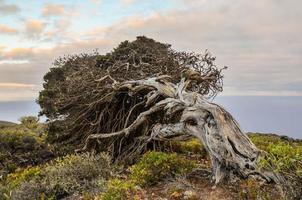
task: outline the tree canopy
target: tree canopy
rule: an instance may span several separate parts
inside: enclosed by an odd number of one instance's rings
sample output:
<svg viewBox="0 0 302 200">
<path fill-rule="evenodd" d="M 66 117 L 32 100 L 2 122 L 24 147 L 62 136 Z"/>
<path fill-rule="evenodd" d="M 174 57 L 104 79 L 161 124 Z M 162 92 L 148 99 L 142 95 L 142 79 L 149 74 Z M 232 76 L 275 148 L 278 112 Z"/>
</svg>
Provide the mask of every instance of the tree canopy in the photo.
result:
<svg viewBox="0 0 302 200">
<path fill-rule="evenodd" d="M 170 45 L 157 42 L 142 35 L 132 42 L 124 41 L 111 52 L 101 56 L 96 52 L 92 54 L 82 54 L 60 58 L 55 61 L 54 65 L 44 77 L 44 90 L 40 91 L 39 102 L 42 109 L 41 113 L 47 116 L 50 122 L 49 139 L 71 144 L 78 151 L 94 150 L 98 152 L 103 151 L 110 152 L 114 162 L 133 162 L 149 149 L 161 149 L 167 141 L 176 140 L 185 140 L 192 137 L 196 137 L 201 140 L 210 156 L 215 183 L 228 179 L 234 175 L 244 178 L 251 176 L 257 176 L 269 182 L 283 182 L 282 176 L 270 171 L 263 171 L 258 166 L 260 151 L 240 128 L 235 119 L 222 107 L 208 100 L 214 97 L 223 89 L 223 68 L 219 69 L 214 63 L 215 59 L 208 51 L 203 54 L 173 50 Z"/>
<path fill-rule="evenodd" d="M 143 97 L 151 91 L 147 89 L 138 94 L 131 94 L 127 88 L 117 90 L 119 84 L 127 81 L 140 80 L 163 75 L 170 77 L 173 83 L 179 82 L 182 76 L 189 76 L 192 71 L 187 70 L 192 69 L 202 77 L 208 77 L 207 81 L 202 81 L 198 80 L 198 75 L 189 85 L 190 90 L 197 92 L 209 98 L 214 97 L 218 92 L 222 91 L 222 77 L 221 70 L 214 65 L 215 58 L 208 52 L 201 54 L 173 50 L 169 44 L 164 44 L 143 36 L 139 36 L 136 40 L 131 42 L 127 41 L 122 42 L 111 52 L 104 55 L 100 55 L 96 52 L 89 54 L 84 54 L 62 57 L 57 59 L 50 70 L 44 77 L 43 89 L 40 93 L 38 101 L 42 109 L 40 115 L 46 115 L 50 122 L 49 136 L 53 140 L 68 141 L 74 144 L 81 144 L 86 137 L 91 134 L 113 132 L 123 129 L 126 123 L 131 124 L 140 113 L 147 110 L 148 106 L 141 105 L 147 99 Z M 157 101 L 163 98 L 159 96 Z"/>
</svg>

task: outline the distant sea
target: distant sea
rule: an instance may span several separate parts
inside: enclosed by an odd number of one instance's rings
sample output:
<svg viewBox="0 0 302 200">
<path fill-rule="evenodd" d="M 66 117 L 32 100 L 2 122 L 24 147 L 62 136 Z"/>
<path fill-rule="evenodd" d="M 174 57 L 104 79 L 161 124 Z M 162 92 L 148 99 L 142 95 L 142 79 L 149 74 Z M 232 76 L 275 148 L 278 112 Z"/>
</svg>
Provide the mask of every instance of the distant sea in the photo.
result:
<svg viewBox="0 0 302 200">
<path fill-rule="evenodd" d="M 19 101 L 5 102 L 1 102 L 0 100 L 0 120 L 8 121 L 13 122 L 18 122 L 18 119 L 23 116 L 33 115 L 37 116 L 39 112 L 40 108 L 38 104 L 37 104 L 33 101 Z"/>
<path fill-rule="evenodd" d="M 302 97 L 279 97 L 275 96 L 271 97 L 267 96 L 225 96 L 221 97 L 218 97 L 213 101 L 221 105 L 229 111 L 235 118 L 239 123 L 244 131 L 255 132 L 271 133 L 275 133 L 281 135 L 286 135 L 295 138 L 302 139 Z"/>
<path fill-rule="evenodd" d="M 302 139 L 302 97 L 283 97 L 243 96 L 218 96 L 213 102 L 220 104 L 230 112 L 240 124 L 242 129 L 247 132 L 252 132 L 275 133 L 281 135 L 286 135 L 295 138 Z M 20 101 L 16 102 L 0 102 L 0 120 L 4 120 L 14 122 L 18 122 L 18 120 L 21 116 L 30 115 L 37 115 L 40 108 L 34 101 Z"/>
</svg>

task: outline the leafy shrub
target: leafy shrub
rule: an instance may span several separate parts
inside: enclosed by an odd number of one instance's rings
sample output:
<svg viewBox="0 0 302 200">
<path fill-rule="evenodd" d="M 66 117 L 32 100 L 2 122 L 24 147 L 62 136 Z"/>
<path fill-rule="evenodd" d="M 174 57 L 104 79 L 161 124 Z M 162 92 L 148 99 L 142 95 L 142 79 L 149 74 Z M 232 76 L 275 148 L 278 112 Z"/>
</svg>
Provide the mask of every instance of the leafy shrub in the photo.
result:
<svg viewBox="0 0 302 200">
<path fill-rule="evenodd" d="M 201 155 L 203 158 L 206 157 L 207 153 L 205 148 L 199 139 L 195 138 L 188 141 L 176 141 L 171 143 L 172 149 L 172 151 L 179 153 L 183 153 L 186 154 L 191 153 Z"/>
<path fill-rule="evenodd" d="M 255 133 L 251 133 L 250 132 L 249 137 L 256 146 L 260 149 L 266 151 L 268 151 L 268 148 L 270 144 L 275 144 L 282 141 L 282 140 L 279 136 L 275 135 L 271 135 Z"/>
<path fill-rule="evenodd" d="M 130 198 L 134 195 L 133 194 L 137 189 L 137 188 L 133 182 L 129 181 L 125 181 L 118 179 L 113 179 L 109 181 L 107 190 L 101 197 L 102 200 L 123 200 L 132 199 Z"/>
<path fill-rule="evenodd" d="M 298 146 L 291 144 L 283 142 L 279 142 L 275 144 L 269 144 L 267 148 L 267 150 L 268 154 L 260 160 L 260 165 L 265 168 L 270 168 L 272 164 L 273 165 L 275 169 L 275 171 L 280 172 L 291 172 L 298 173 L 302 168 L 301 162 L 302 160 L 302 146 Z"/>
<path fill-rule="evenodd" d="M 39 118 L 35 116 L 24 116 L 22 117 L 18 120 L 22 123 L 21 124 L 28 128 L 32 130 L 35 129 L 36 129 L 40 126 L 39 122 Z"/>
<path fill-rule="evenodd" d="M 105 181 L 111 174 L 112 170 L 110 164 L 110 160 L 108 156 L 104 154 L 96 155 L 85 153 L 86 154 L 69 155 L 63 158 L 59 158 L 41 167 L 36 167 L 28 168 L 21 172 L 14 173 L 7 178 L 8 187 L 11 191 L 12 199 L 19 200 L 27 200 L 45 198 L 58 199 L 75 194 L 89 191 L 96 194 L 100 192 L 104 186 Z"/>
<path fill-rule="evenodd" d="M 49 146 L 45 143 L 44 138 L 39 136 L 33 131 L 27 128 L 22 125 L 16 125 L 0 129 L 0 162 L 3 166 L 0 166 L 0 175 L 6 175 L 15 171 L 17 168 L 40 164 L 41 163 L 52 158 L 53 158 L 53 154 Z"/>
<path fill-rule="evenodd" d="M 190 171 L 196 166 L 195 162 L 189 160 L 181 157 L 174 153 L 172 154 L 152 151 L 145 154 L 142 158 L 139 163 L 138 163 L 132 167 L 132 173 L 131 178 L 136 184 L 144 186 L 147 185 L 151 185 L 155 183 L 162 178 L 169 176 L 182 175 Z"/>
<path fill-rule="evenodd" d="M 260 159 L 260 167 L 272 170 L 283 173 L 295 175 L 299 175 L 302 171 L 302 141 L 292 139 L 285 136 L 279 136 L 272 134 L 266 135 L 268 134 L 261 134 L 255 133 L 251 134 L 248 134 L 254 144 L 260 149 L 266 151 Z"/>
<path fill-rule="evenodd" d="M 41 167 L 37 166 L 38 167 L 29 167 L 25 169 L 22 171 L 16 172 L 8 175 L 7 180 L 7 181 L 10 185 L 10 187 L 14 188 L 19 186 L 24 182 L 29 181 L 33 179 L 41 176 L 42 170 L 41 172 Z"/>
<path fill-rule="evenodd" d="M 42 174 L 42 168 L 38 166 L 36 167 L 28 167 L 22 170 L 23 171 L 18 171 L 8 175 L 5 180 L 6 181 L 0 182 L 0 194 L 1 192 L 0 199 L 2 199 L 8 200 L 12 199 L 12 194 L 14 190 L 15 189 L 20 187 L 25 183 L 32 182 L 32 180 L 36 179 L 41 178 Z M 33 187 L 36 184 L 34 183 L 30 183 L 29 185 Z M 31 192 L 37 188 L 29 188 L 31 189 L 27 191 L 31 191 Z"/>
<path fill-rule="evenodd" d="M 110 180 L 107 188 L 106 192 L 101 195 L 101 200 L 122 200 L 140 198 L 139 192 L 140 192 L 139 186 L 146 186 L 151 185 L 155 183 L 161 179 L 166 177 L 173 176 L 182 175 L 190 171 L 196 166 L 195 162 L 189 160 L 181 157 L 173 152 L 173 154 L 161 152 L 152 151 L 145 154 L 144 155 L 139 162 L 131 167 L 131 174 L 127 180 L 115 179 Z"/>
</svg>

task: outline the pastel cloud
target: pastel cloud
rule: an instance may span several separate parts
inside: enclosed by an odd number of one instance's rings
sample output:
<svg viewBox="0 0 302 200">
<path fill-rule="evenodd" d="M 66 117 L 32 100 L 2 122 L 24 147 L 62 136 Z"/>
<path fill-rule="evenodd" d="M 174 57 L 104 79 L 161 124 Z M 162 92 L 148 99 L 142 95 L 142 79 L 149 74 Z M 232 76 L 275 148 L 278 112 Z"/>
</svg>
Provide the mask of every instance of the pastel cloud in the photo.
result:
<svg viewBox="0 0 302 200">
<path fill-rule="evenodd" d="M 2 56 L 2 59 L 21 60 L 22 59 L 29 59 L 33 56 L 34 52 L 35 51 L 31 48 L 15 48 L 8 51 L 0 51 L 0 59 Z"/>
<path fill-rule="evenodd" d="M 46 5 L 45 5 L 42 11 L 42 15 L 45 16 L 61 16 L 66 14 L 67 13 L 66 10 L 65 6 L 61 4 L 48 4 Z"/>
<path fill-rule="evenodd" d="M 47 30 L 45 21 L 31 20 L 26 23 L 27 35 L 31 38 L 47 37 L 53 40 L 53 47 L 45 48 L 38 47 L 6 49 L 0 49 L 0 81 L 42 85 L 42 77 L 48 70 L 55 58 L 63 55 L 84 52 L 91 52 L 98 47 L 101 54 L 108 52 L 122 40 L 133 40 L 138 35 L 145 35 L 159 41 L 170 43 L 174 49 L 202 52 L 207 48 L 215 55 L 219 66 L 228 65 L 229 69 L 225 71 L 225 90 L 222 94 L 231 96 L 236 95 L 248 96 L 252 95 L 261 96 L 302 96 L 302 70 L 301 66 L 302 40 L 301 42 L 302 29 L 300 25 L 302 14 L 299 9 L 302 2 L 295 0 L 288 2 L 269 0 L 257 0 L 252 2 L 245 0 L 231 0 L 227 2 L 220 0 L 214 2 L 205 0 L 201 1 L 192 0 L 184 2 L 180 7 L 164 12 L 155 12 L 151 15 L 146 16 L 139 14 L 130 15 L 115 23 L 105 27 L 101 25 L 93 24 L 92 28 L 78 29 L 76 33 L 65 32 L 65 27 L 72 26 L 72 21 L 64 20 L 56 22 L 57 29 Z M 28 63 L 1 63 L 1 60 L 28 60 Z M 59 15 L 67 11 L 58 9 L 51 13 Z M 62 42 L 56 38 L 58 35 L 66 37 L 66 41 Z M 37 98 L 37 91 L 34 94 L 31 98 Z M 257 15 L 250 15 L 246 13 L 257 13 Z"/>
<path fill-rule="evenodd" d="M 14 34 L 18 33 L 18 30 L 9 26 L 3 25 L 0 24 L 0 34 Z"/>
<path fill-rule="evenodd" d="M 103 1 L 101 0 L 91 0 L 92 3 L 99 4 Z"/>
<path fill-rule="evenodd" d="M 37 86 L 33 84 L 14 83 L 1 83 L 0 81 L 0 88 L 32 88 Z"/>
<path fill-rule="evenodd" d="M 44 32 L 46 25 L 45 23 L 39 20 L 28 20 L 25 25 L 25 32 L 27 37 L 30 38 L 37 38 Z"/>
<path fill-rule="evenodd" d="M 0 87 L 0 93 L 1 99 L 0 97 L 0 102 L 3 101 L 5 102 L 10 101 L 22 101 L 33 100 L 33 96 L 36 96 L 38 93 L 39 89 L 37 88 L 28 88 L 16 87 L 4 88 Z"/>
<path fill-rule="evenodd" d="M 35 96 L 36 96 L 41 88 L 42 87 L 33 84 L 15 83 L 6 82 L 2 83 L 0 81 L 0 102 L 3 101 L 17 101 L 32 100 L 34 95 Z"/>
<path fill-rule="evenodd" d="M 125 6 L 133 4 L 135 1 L 136 0 L 121 0 L 121 4 L 123 5 L 127 5 Z"/>
<path fill-rule="evenodd" d="M 21 10 L 17 5 L 13 4 L 9 4 L 4 1 L 5 0 L 0 0 L 0 15 L 10 15 L 18 13 Z"/>
</svg>

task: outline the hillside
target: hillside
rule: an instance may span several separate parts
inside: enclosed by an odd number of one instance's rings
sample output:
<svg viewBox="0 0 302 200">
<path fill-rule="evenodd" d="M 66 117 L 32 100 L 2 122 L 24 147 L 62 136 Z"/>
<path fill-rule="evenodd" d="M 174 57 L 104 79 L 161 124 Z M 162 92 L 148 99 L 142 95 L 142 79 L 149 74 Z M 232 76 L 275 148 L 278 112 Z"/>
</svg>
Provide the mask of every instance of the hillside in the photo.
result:
<svg viewBox="0 0 302 200">
<path fill-rule="evenodd" d="M 52 151 L 54 144 L 48 144 L 44 136 L 38 135 L 36 129 L 29 129 L 22 124 L 0 129 L 1 152 L 0 168 L 2 172 L 0 184 L 0 199 L 26 200 L 37 199 L 86 199 L 120 200 L 133 199 L 169 199 L 173 200 L 188 199 L 220 199 L 224 200 L 241 199 L 298 199 L 302 193 L 301 188 L 302 179 L 301 175 L 302 145 L 301 141 L 270 134 L 248 133 L 250 137 L 257 147 L 269 153 L 262 163 L 264 167 L 268 167 L 268 162 L 274 162 L 275 170 L 281 173 L 290 175 L 291 185 L 286 186 L 287 191 L 278 185 L 264 183 L 256 179 L 239 180 L 231 183 L 221 183 L 215 186 L 211 178 L 211 167 L 209 158 L 202 144 L 196 139 L 185 142 L 175 142 L 167 144 L 167 149 L 148 151 L 135 165 L 118 165 L 110 163 L 111 157 L 106 154 L 93 154 L 89 153 L 75 154 L 69 154 L 65 156 L 53 156 Z M 290 198 L 284 191 L 291 193 Z M 60 151 L 60 155 L 65 153 Z"/>
<path fill-rule="evenodd" d="M 0 128 L 13 126 L 17 124 L 16 123 L 5 121 L 1 121 L 0 119 Z"/>
</svg>

